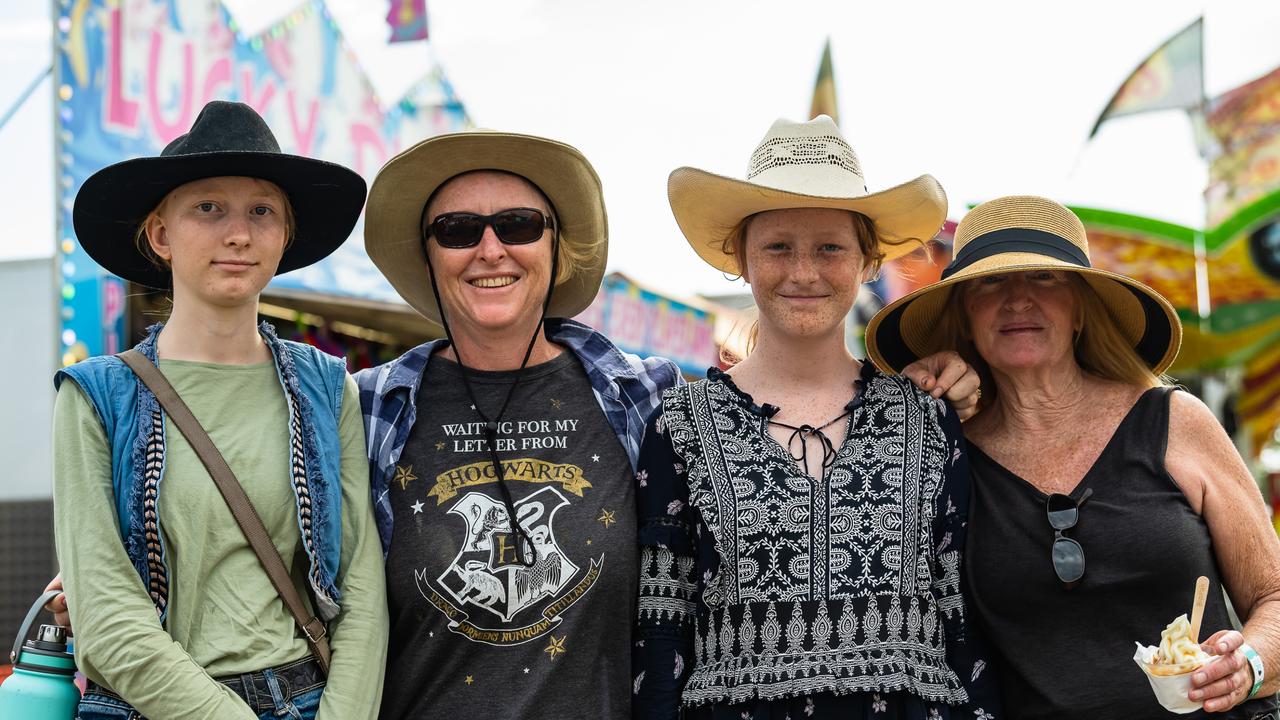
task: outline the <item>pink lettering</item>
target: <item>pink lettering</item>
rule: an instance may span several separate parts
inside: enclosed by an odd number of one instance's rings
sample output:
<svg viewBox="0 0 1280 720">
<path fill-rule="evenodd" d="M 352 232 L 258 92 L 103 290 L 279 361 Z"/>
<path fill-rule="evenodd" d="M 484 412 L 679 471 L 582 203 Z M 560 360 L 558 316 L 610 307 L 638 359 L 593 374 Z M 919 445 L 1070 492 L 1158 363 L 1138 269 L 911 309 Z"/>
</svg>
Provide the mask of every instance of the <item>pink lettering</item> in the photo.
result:
<svg viewBox="0 0 1280 720">
<path fill-rule="evenodd" d="M 254 109 L 260 116 L 267 117 L 267 107 L 273 98 L 276 90 L 274 81 L 267 79 L 259 93 L 255 95 L 254 88 L 254 75 L 251 67 L 247 65 L 241 67 L 241 80 L 240 99 Z"/>
<path fill-rule="evenodd" d="M 714 335 L 714 322 L 709 319 L 696 324 L 692 348 L 692 354 L 698 358 L 702 358 L 704 362 L 714 362 L 717 356 Z"/>
<path fill-rule="evenodd" d="M 202 95 L 201 107 L 217 97 L 222 97 L 222 94 L 217 91 L 220 86 L 230 86 L 232 81 L 232 67 L 231 60 L 225 56 L 217 59 L 210 68 L 205 78 Z"/>
<path fill-rule="evenodd" d="M 128 99 L 124 96 L 122 85 L 123 63 L 121 10 L 117 7 L 110 12 L 110 39 L 107 51 L 107 85 L 105 123 L 111 129 L 133 135 L 137 130 L 138 103 Z"/>
<path fill-rule="evenodd" d="M 191 126 L 193 109 L 194 73 L 193 47 L 190 42 L 182 42 L 182 82 L 177 91 L 179 108 L 177 116 L 171 123 L 163 117 L 159 95 L 159 74 L 163 36 L 158 30 L 153 30 L 151 36 L 148 73 L 149 120 L 156 135 L 162 144 L 167 144 L 185 132 Z"/>
<path fill-rule="evenodd" d="M 308 120 L 305 128 L 300 126 L 297 115 L 297 100 L 295 92 L 291 89 L 288 93 L 288 111 L 291 127 L 295 141 L 295 152 L 300 155 L 307 156 L 311 155 L 312 145 L 315 133 L 318 113 L 318 101 L 313 98 L 309 103 L 309 108 Z"/>
<path fill-rule="evenodd" d="M 610 294 L 611 305 L 608 315 L 609 330 L 606 334 L 619 344 L 632 349 L 640 349 L 644 348 L 645 332 L 645 306 L 642 300 L 631 296 L 625 290 Z"/>
<path fill-rule="evenodd" d="M 350 137 L 355 157 L 355 171 L 362 176 L 367 175 L 366 168 L 379 168 L 387 159 L 387 152 L 380 136 L 372 127 L 362 123 L 353 123 L 350 127 Z M 366 165 L 365 160 L 366 149 L 375 152 L 374 163 Z"/>
</svg>

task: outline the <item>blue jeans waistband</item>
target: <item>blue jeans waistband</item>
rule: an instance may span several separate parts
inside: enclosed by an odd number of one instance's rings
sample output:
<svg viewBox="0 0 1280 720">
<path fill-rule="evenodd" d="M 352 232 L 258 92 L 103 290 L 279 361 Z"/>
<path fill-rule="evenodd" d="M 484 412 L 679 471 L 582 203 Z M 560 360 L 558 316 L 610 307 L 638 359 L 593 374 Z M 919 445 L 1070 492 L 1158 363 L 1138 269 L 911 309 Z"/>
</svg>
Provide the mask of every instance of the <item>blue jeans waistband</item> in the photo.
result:
<svg viewBox="0 0 1280 720">
<path fill-rule="evenodd" d="M 275 667 L 249 673 L 214 678 L 244 700 L 255 713 L 264 713 L 278 708 L 281 704 L 325 685 L 325 676 L 312 656 L 308 656 L 296 661 Z M 86 692 L 105 696 L 126 702 L 121 696 L 93 682 L 89 682 Z"/>
</svg>

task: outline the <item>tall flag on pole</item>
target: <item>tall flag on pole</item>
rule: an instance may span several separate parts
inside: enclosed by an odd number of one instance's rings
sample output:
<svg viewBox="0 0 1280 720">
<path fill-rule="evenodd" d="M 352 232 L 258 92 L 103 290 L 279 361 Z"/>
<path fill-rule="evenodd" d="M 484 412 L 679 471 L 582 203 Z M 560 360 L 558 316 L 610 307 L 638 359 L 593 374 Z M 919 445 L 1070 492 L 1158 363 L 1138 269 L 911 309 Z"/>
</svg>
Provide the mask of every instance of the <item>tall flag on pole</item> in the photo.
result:
<svg viewBox="0 0 1280 720">
<path fill-rule="evenodd" d="M 426 0 L 390 0 L 390 9 L 386 18 L 391 30 L 390 43 L 426 40 L 428 36 L 426 6 Z"/>
<path fill-rule="evenodd" d="M 828 115 L 838 125 L 839 119 L 829 37 L 825 45 L 815 85 L 810 114 L 811 118 L 821 114 Z"/>
<path fill-rule="evenodd" d="M 1184 109 L 1190 112 L 1199 110 L 1204 102 L 1203 61 L 1203 18 L 1197 18 L 1194 22 L 1168 40 L 1140 64 L 1122 84 L 1097 120 L 1088 137 L 1093 138 L 1102 123 L 1112 118 L 1152 111 L 1168 109 Z"/>
</svg>

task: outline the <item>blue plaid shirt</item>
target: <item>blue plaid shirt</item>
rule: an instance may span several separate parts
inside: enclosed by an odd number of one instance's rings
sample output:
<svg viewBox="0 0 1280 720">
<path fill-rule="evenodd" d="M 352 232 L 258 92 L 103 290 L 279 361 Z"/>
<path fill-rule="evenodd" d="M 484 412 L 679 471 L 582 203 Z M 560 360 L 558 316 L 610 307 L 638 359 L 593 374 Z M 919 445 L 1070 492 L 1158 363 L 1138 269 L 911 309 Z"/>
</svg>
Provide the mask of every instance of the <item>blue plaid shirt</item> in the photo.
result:
<svg viewBox="0 0 1280 720">
<path fill-rule="evenodd" d="M 568 319 L 547 319 L 546 334 L 549 340 L 573 353 L 584 367 L 597 401 L 635 469 L 647 418 L 661 403 L 662 391 L 683 381 L 675 363 L 664 358 L 642 358 L 622 351 L 604 336 L 587 326 Z M 376 523 L 385 554 L 389 548 L 393 527 L 393 516 L 388 491 L 396 466 L 416 419 L 416 401 L 419 385 L 430 356 L 448 341 L 441 339 L 424 343 L 391 362 L 358 372 L 354 377 L 359 388 L 367 440 L 367 454 L 371 464 L 371 489 Z"/>
</svg>

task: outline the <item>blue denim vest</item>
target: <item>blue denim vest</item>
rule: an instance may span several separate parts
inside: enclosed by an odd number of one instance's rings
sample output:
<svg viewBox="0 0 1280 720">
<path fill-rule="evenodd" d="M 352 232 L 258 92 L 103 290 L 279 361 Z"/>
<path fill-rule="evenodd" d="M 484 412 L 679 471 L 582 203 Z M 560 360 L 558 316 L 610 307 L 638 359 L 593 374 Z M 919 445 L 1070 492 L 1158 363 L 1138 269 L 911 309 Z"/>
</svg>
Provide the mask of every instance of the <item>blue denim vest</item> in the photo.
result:
<svg viewBox="0 0 1280 720">
<path fill-rule="evenodd" d="M 340 595 L 335 583 L 341 553 L 341 449 L 338 429 L 346 372 L 344 361 L 310 346 L 278 339 L 270 325 L 262 323 L 260 332 L 271 351 L 290 412 L 291 473 L 303 546 L 309 560 L 308 581 L 318 616 L 326 622 L 338 615 Z M 73 380 L 91 402 L 104 428 L 112 459 L 112 479 L 119 529 L 128 555 L 160 612 L 162 623 L 167 616 L 168 568 L 161 535 L 158 499 L 164 472 L 165 417 L 154 395 L 117 356 L 93 357 L 57 372 L 55 387 L 68 378 Z M 136 349 L 156 363 L 156 340 L 162 325 L 154 325 Z"/>
</svg>

